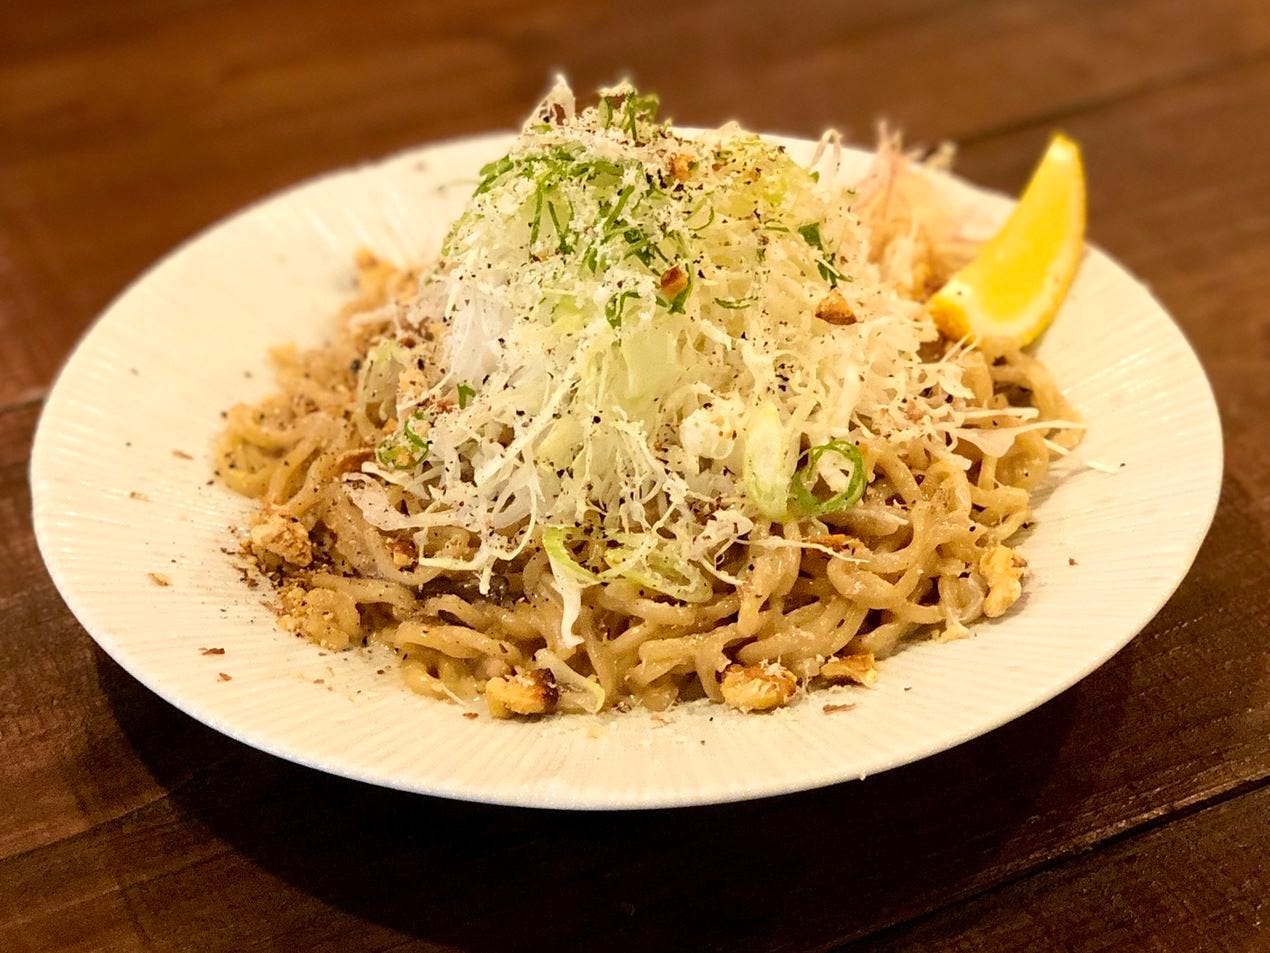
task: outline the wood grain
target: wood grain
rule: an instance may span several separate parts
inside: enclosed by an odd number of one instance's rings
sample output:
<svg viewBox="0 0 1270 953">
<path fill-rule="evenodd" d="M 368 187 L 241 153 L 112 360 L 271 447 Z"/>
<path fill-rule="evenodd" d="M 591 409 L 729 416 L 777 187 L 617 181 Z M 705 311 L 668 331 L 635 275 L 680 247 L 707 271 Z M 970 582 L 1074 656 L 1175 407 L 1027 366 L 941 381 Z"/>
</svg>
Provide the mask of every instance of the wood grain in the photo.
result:
<svg viewBox="0 0 1270 953">
<path fill-rule="evenodd" d="M 74 941 L 67 922 L 84 931 L 83 949 L 127 949 L 142 937 L 152 949 L 244 950 L 269 947 L 276 939 L 320 949 L 500 949 L 516 944 L 583 950 L 602 932 L 606 949 L 782 950 L 823 948 L 920 915 L 1195 805 L 1264 784 L 1270 759 L 1266 640 L 1254 638 L 1270 576 L 1264 534 L 1238 514 L 1249 504 L 1233 481 L 1195 572 L 1150 628 L 1107 666 L 1049 705 L 974 743 L 861 784 L 733 807 L 614 816 L 531 812 L 447 803 L 353 784 L 273 759 L 224 738 L 171 709 L 117 669 L 70 620 L 30 553 L 22 450 L 38 408 L 34 404 L 0 415 L 0 493 L 24 524 L 4 543 L 27 574 L 0 582 L 0 605 L 23 607 L 15 627 L 44 634 L 40 641 L 1 639 L 0 724 L 0 787 L 7 809 L 0 860 L 0 949 L 49 950 Z M 569 920 L 561 922 L 558 897 L 569 897 Z"/>
<path fill-rule="evenodd" d="M 1270 7 L 1261 0 L 1027 0 L 911 0 L 882 4 L 807 3 L 785 16 L 762 4 L 711 2 L 634 14 L 629 5 L 481 0 L 463 5 L 386 0 L 374 6 L 280 0 L 230 5 L 201 0 L 84 4 L 63 1 L 0 6 L 0 568 L 0 950 L 578 950 L 811 951 L 849 943 L 885 950 L 1250 950 L 1264 947 L 1270 741 L 1270 323 L 1270 164 Z M 1092 237 L 1148 279 L 1195 344 L 1215 382 L 1228 444 L 1227 472 L 1216 523 L 1190 577 L 1146 631 L 1108 665 L 1053 702 L 976 742 L 860 784 L 731 807 L 620 815 L 555 814 L 461 805 L 369 788 L 278 761 L 228 740 L 169 708 L 101 654 L 65 609 L 40 563 L 31 532 L 25 463 L 42 391 L 83 326 L 128 279 L 177 241 L 253 198 L 305 175 L 430 139 L 512 125 L 557 66 L 586 87 L 631 70 L 686 123 L 740 116 L 753 126 L 809 134 L 831 121 L 863 136 L 883 112 L 924 140 L 963 139 L 960 168 L 975 181 L 1015 190 L 1056 122 L 1083 142 L 1091 175 Z"/>
<path fill-rule="evenodd" d="M 1266 949 L 1270 922 L 1270 864 L 1230 865 L 1231 856 L 1270 857 L 1270 789 L 1263 788 L 1244 797 L 1219 803 L 1203 811 L 991 893 L 944 916 L 922 921 L 859 946 L 875 953 L 935 953 L 971 950 L 1075 950 L 1146 949 L 1143 938 L 1153 938 L 1156 950 L 1191 950 L 1209 953 L 1244 953 Z M 1080 944 L 1066 942 L 1075 936 L 1084 939 Z"/>
<path fill-rule="evenodd" d="M 753 127 L 814 135 L 830 122 L 867 141 L 878 116 L 889 116 L 919 140 L 979 138 L 1040 116 L 1053 117 L 1265 53 L 1270 47 L 1270 14 L 1262 0 L 1209 0 L 1198 18 L 1191 0 L 994 0 L 904 0 L 883 5 L 804 2 L 796 16 L 779 16 L 762 4 L 700 3 L 636 17 L 622 4 L 381 1 L 372 8 L 329 0 L 304 4 L 283 0 L 234 5 L 189 0 L 180 4 L 13 3 L 0 7 L 0 332 L 12 339 L 0 355 L 0 404 L 46 387 L 61 357 L 89 320 L 136 274 L 177 242 L 238 207 L 299 178 L 428 140 L 514 125 L 556 69 L 565 68 L 584 89 L 628 72 L 663 94 L 669 111 L 683 122 L 707 124 L 738 116 Z"/>
</svg>

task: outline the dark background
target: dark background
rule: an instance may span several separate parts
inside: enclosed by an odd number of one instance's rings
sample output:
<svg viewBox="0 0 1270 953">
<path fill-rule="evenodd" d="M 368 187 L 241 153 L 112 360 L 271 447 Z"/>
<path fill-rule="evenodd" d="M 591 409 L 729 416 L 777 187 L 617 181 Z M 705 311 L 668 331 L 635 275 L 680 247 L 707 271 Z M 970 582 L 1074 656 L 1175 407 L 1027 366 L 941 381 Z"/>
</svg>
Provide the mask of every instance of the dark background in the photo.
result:
<svg viewBox="0 0 1270 953">
<path fill-rule="evenodd" d="M 329 2 L 8 1 L 0 5 L 0 746 L 0 950 L 577 950 L 683 951 L 1266 950 L 1270 852 L 1270 449 L 1270 5 L 1263 0 L 906 0 L 842 3 Z M 95 649 L 54 592 L 33 545 L 26 474 L 30 435 L 53 374 L 80 332 L 111 297 L 158 255 L 237 207 L 304 176 L 430 140 L 516 125 L 559 68 L 582 90 L 630 74 L 685 125 L 739 119 L 754 128 L 813 136 L 829 124 L 864 142 L 884 115 L 919 143 L 958 140 L 960 172 L 985 185 L 1016 191 L 1053 128 L 1082 141 L 1090 174 L 1091 237 L 1149 281 L 1194 343 L 1213 380 L 1223 412 L 1229 461 L 1218 516 L 1190 577 L 1149 628 L 1108 665 L 1050 704 L 962 748 L 866 781 L 771 801 L 668 813 L 571 815 L 462 805 L 368 788 L 281 762 L 221 737 L 160 702 Z"/>
</svg>

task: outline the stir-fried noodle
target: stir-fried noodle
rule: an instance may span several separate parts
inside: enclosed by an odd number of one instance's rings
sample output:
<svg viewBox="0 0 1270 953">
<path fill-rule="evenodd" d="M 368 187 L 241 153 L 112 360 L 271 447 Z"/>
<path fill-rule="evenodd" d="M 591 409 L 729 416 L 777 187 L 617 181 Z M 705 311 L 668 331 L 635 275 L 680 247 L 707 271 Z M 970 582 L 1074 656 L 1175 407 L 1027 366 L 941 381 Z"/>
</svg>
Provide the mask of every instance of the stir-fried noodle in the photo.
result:
<svg viewBox="0 0 1270 953">
<path fill-rule="evenodd" d="M 282 625 L 334 650 L 382 642 L 399 653 L 407 686 L 428 696 L 485 702 L 494 716 L 594 710 L 635 703 L 657 710 L 702 696 L 749 711 L 782 706 L 802 687 L 831 682 L 873 683 L 878 660 L 915 632 L 957 638 L 973 620 L 1002 615 L 1020 596 L 1025 564 L 1010 541 L 1030 519 L 1030 495 L 1046 478 L 1052 457 L 1077 441 L 1075 416 L 1043 365 L 1023 351 L 996 353 L 940 339 L 921 302 L 973 253 L 929 175 L 885 136 L 871 172 L 852 189 L 830 187 L 771 145 L 734 127 L 687 139 L 653 121 L 653 102 L 624 86 L 604 93 L 597 107 L 577 113 L 569 90 L 559 86 L 537 110 L 509 156 L 489 165 L 436 263 L 398 268 L 364 251 L 357 260 L 359 291 L 328 346 L 276 352 L 280 392 L 257 405 L 232 407 L 219 448 L 219 474 L 230 487 L 262 502 L 247 548 L 277 586 Z M 832 141 L 817 165 L 833 176 Z"/>
</svg>

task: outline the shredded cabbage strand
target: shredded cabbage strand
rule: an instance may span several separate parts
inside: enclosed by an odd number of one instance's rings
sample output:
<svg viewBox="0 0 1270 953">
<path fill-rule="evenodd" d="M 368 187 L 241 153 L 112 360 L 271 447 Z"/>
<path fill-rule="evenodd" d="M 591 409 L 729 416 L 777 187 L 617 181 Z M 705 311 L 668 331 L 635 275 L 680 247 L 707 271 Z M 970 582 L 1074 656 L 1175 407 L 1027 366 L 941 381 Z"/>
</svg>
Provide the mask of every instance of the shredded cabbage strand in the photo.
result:
<svg viewBox="0 0 1270 953">
<path fill-rule="evenodd" d="M 967 429 L 949 400 L 969 395 L 955 356 L 925 362 L 918 351 L 939 334 L 910 289 L 870 260 L 869 238 L 833 168 L 805 169 L 780 147 L 732 124 L 690 137 L 657 120 L 657 101 L 624 84 L 601 91 L 597 105 L 580 111 L 561 81 L 535 110 L 508 153 L 488 164 L 394 339 L 376 345 L 362 370 L 358 399 L 399 423 L 349 487 L 353 500 L 381 521 L 401 522 L 362 480 L 402 486 L 420 502 L 406 522 L 422 534 L 441 525 L 472 531 L 480 549 L 462 565 L 478 570 L 486 588 L 497 565 L 541 541 L 566 608 L 565 641 L 576 645 L 573 624 L 584 588 L 619 577 L 686 603 L 710 598 L 712 578 L 730 580 L 720 556 L 773 521 L 816 518 L 858 503 L 866 485 L 858 444 L 867 439 L 917 440 L 942 453 Z M 407 375 L 425 366 L 420 330 L 439 320 L 445 324 L 442 359 L 426 386 L 404 386 Z M 816 314 L 832 291 L 853 321 L 831 323 Z"/>
</svg>

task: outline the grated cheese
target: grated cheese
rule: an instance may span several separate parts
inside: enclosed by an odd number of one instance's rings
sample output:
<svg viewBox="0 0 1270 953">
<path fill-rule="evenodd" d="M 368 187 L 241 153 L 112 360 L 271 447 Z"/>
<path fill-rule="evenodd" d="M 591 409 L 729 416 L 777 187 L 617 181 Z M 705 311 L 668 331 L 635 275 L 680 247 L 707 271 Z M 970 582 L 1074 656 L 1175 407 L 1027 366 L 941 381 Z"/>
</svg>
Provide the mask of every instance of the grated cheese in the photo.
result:
<svg viewBox="0 0 1270 953">
<path fill-rule="evenodd" d="M 871 437 L 923 440 L 940 452 L 961 438 L 985 439 L 957 407 L 967 395 L 956 350 L 941 361 L 923 361 L 918 351 L 939 334 L 903 276 L 869 261 L 869 230 L 851 210 L 852 194 L 792 160 L 784 149 L 732 124 L 690 138 L 655 120 L 656 102 L 626 84 L 601 91 L 599 105 L 577 112 L 572 91 L 560 81 L 533 113 L 509 153 L 487 167 L 395 341 L 370 356 L 364 400 L 387 400 L 391 371 L 416 363 L 411 339 L 439 314 L 447 327 L 443 372 L 431 388 L 397 386 L 395 418 L 414 429 L 389 436 L 390 450 L 346 480 L 351 498 L 375 525 L 398 528 L 465 527 L 481 540 L 479 552 L 461 565 L 479 572 L 485 588 L 498 562 L 514 557 L 549 527 L 556 535 L 550 566 L 567 609 L 562 642 L 577 645 L 573 624 L 583 587 L 621 576 L 680 599 L 692 599 L 710 575 L 734 581 L 718 568 L 718 555 L 780 512 L 799 449 Z M 849 484 L 852 464 L 844 454 L 824 453 L 812 473 L 836 494 Z M 389 506 L 383 482 L 397 482 L 428 503 L 422 512 L 407 517 Z M 839 294 L 854 323 L 830 323 L 815 316 L 830 292 Z M 1021 424 L 990 436 L 997 443 L 1031 427 Z M 419 559 L 419 563 L 454 568 L 458 560 Z M 828 161 L 837 163 L 837 141 L 829 138 Z"/>
</svg>

